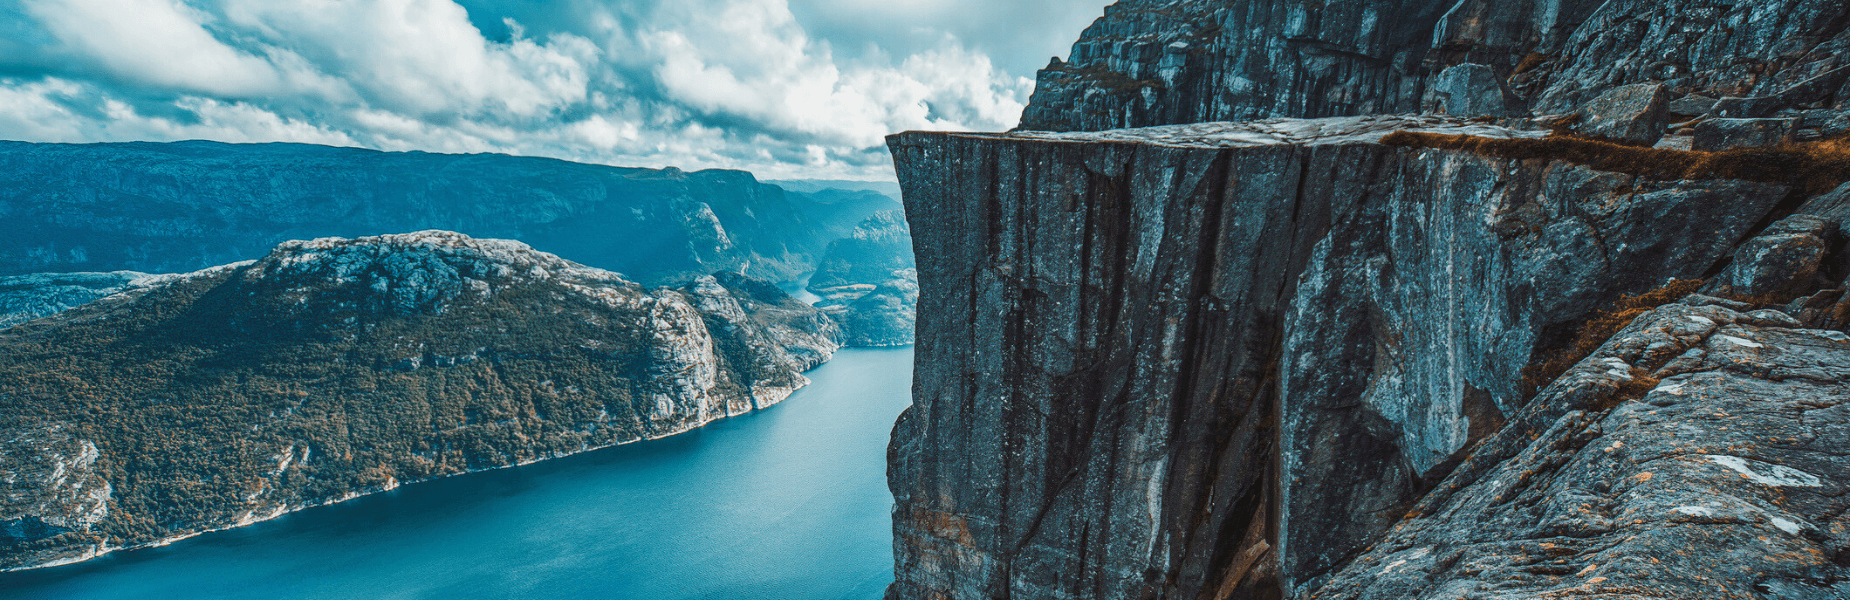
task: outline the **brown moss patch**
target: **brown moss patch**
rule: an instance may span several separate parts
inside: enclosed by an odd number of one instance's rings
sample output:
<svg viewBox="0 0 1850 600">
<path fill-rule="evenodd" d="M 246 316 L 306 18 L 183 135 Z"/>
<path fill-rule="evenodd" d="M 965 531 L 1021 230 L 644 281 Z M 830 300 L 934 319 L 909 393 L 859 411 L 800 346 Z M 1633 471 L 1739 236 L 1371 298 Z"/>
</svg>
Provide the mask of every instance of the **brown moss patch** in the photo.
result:
<svg viewBox="0 0 1850 600">
<path fill-rule="evenodd" d="M 1550 57 L 1548 55 L 1537 52 L 1532 52 L 1527 55 L 1517 64 L 1512 72 L 1512 75 L 1519 75 L 1533 70 L 1548 61 Z"/>
<path fill-rule="evenodd" d="M 1657 387 L 1661 380 L 1644 369 L 1637 367 L 1632 367 L 1630 371 L 1631 378 L 1620 385 L 1617 391 L 1594 408 L 1601 410 L 1607 410 L 1629 401 L 1640 400 Z"/>
<path fill-rule="evenodd" d="M 1382 138 L 1381 143 L 1391 146 L 1456 150 L 1487 156 L 1520 160 L 1537 159 L 1558 160 L 1598 170 L 1665 180 L 1690 179 L 1724 179 L 1791 184 L 1811 193 L 1823 193 L 1850 180 L 1850 136 L 1764 148 L 1742 148 L 1719 151 L 1689 151 L 1639 147 L 1557 132 L 1543 138 L 1507 139 L 1406 131 L 1397 131 Z"/>
<path fill-rule="evenodd" d="M 1579 328 L 1569 342 L 1563 346 L 1541 352 L 1523 370 L 1522 389 L 1526 397 L 1532 397 L 1542 388 L 1591 354 L 1637 317 L 1657 307 L 1677 301 L 1695 292 L 1705 283 L 1702 279 L 1690 280 L 1671 280 L 1661 287 L 1641 294 L 1623 296 L 1610 308 L 1595 314 Z M 1634 372 L 1633 382 L 1641 382 L 1648 378 Z M 1652 380 L 1645 392 L 1657 384 Z M 1622 388 L 1620 396 L 1630 393 Z"/>
</svg>

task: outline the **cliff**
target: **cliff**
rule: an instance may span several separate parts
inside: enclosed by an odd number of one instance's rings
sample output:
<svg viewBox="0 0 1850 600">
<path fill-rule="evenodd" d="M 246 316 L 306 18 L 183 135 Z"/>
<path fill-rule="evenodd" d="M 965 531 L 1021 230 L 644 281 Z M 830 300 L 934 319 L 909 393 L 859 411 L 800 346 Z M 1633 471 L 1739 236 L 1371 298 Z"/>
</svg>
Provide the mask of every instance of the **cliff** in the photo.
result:
<svg viewBox="0 0 1850 600">
<path fill-rule="evenodd" d="M 899 211 L 882 211 L 863 221 L 848 236 L 831 243 L 809 280 L 808 290 L 822 299 L 815 304 L 842 324 L 847 346 L 898 346 L 912 343 L 918 285 L 912 238 L 904 214 Z"/>
<path fill-rule="evenodd" d="M 452 230 L 475 236 L 521 240 L 590 266 L 612 270 L 645 284 L 679 283 L 716 271 L 738 271 L 772 281 L 794 281 L 811 268 L 826 246 L 871 213 L 893 207 L 892 201 L 875 193 L 802 195 L 758 182 L 747 172 L 620 168 L 527 157 L 387 152 L 297 144 L 230 144 L 196 142 L 68 145 L 0 142 L 0 171 L 8 179 L 0 188 L 0 212 L 12 234 L 0 239 L 0 275 L 69 271 L 181 272 L 261 257 L 280 241 L 328 236 L 352 237 L 428 229 Z"/>
<path fill-rule="evenodd" d="M 1006 590 L 1013 598 L 1254 597 L 1301 588 L 1342 564 L 1387 530 L 1476 443 L 1524 406 L 1523 372 L 1549 338 L 1626 293 L 1641 293 L 1671 278 L 1702 278 L 1789 195 L 1784 185 L 1721 180 L 1658 181 L 1599 172 L 1555 161 L 1498 159 L 1461 152 L 1397 149 L 1377 142 L 1392 130 L 1536 140 L 1538 134 L 1432 117 L 1359 117 L 1163 127 L 1089 134 L 904 134 L 891 139 L 919 246 L 921 290 L 915 404 L 896 428 L 891 462 L 900 568 L 895 597 L 988 597 Z M 1705 217 L 1724 202 L 1732 218 Z"/>
<path fill-rule="evenodd" d="M 777 403 L 808 382 L 801 372 L 830 358 L 841 335 L 832 320 L 767 283 L 728 273 L 699 278 L 680 288 L 646 289 L 609 271 L 589 268 L 514 242 L 431 231 L 357 239 L 328 238 L 283 243 L 261 259 L 173 277 L 0 332 L 0 508 L 0 568 L 23 568 L 83 560 L 115 549 L 159 543 L 432 478 L 517 464 L 675 433 Z"/>
<path fill-rule="evenodd" d="M 1439 111 L 1456 91 L 1489 100 L 1473 104 L 1489 114 L 1570 113 L 1612 86 L 1659 81 L 1677 95 L 1696 94 L 1710 101 L 1735 97 L 1733 118 L 1769 117 L 1781 108 L 1805 108 L 1842 94 L 1849 70 L 1837 58 L 1850 48 L 1846 7 L 1835 0 L 1773 0 L 1731 3 L 1698 0 L 1364 0 L 1347 2 L 1164 0 L 1122 0 L 1083 33 L 1066 61 L 1055 60 L 1041 72 L 1020 128 L 1030 130 L 1098 130 L 1196 122 Z M 1481 67 L 1482 74 L 1447 70 L 1467 63 Z"/>
<path fill-rule="evenodd" d="M 1842 516 L 1850 504 L 1842 497 L 1850 466 L 1840 455 L 1846 423 L 1844 377 L 1850 367 L 1850 336 L 1776 312 L 1696 297 L 1643 315 L 1538 396 L 1389 533 L 1312 595 L 1320 599 L 1439 599 L 1469 593 L 1481 598 L 1531 598 L 1548 596 L 1718 598 L 1831 598 L 1843 595 L 1850 550 Z"/>
<path fill-rule="evenodd" d="M 1845 422 L 1833 409 L 1850 317 L 1844 227 L 1850 195 L 1849 127 L 1850 8 L 1839 2 L 1373 0 L 1341 3 L 1121 0 L 1081 36 L 1070 58 L 1043 69 L 1020 131 L 1004 134 L 906 132 L 889 138 L 919 249 L 916 401 L 896 426 L 888 460 L 895 507 L 896 578 L 888 599 L 1262 598 L 1835 597 L 1849 578 L 1836 497 L 1848 474 L 1831 452 Z"/>
</svg>

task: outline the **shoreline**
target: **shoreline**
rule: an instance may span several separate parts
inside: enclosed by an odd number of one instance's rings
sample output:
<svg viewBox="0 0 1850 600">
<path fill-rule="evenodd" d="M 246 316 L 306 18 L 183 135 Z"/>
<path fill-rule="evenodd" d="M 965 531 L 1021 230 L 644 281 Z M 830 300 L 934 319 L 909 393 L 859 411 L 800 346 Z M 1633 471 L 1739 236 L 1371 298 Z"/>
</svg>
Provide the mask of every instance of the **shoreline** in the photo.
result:
<svg viewBox="0 0 1850 600">
<path fill-rule="evenodd" d="M 466 470 L 438 476 L 402 482 L 390 477 L 385 485 L 375 488 L 350 491 L 340 497 L 294 507 L 286 505 L 264 517 L 253 519 L 254 511 L 234 523 L 186 533 L 149 542 L 123 546 L 98 545 L 77 556 L 62 557 L 40 564 L 12 567 L 0 567 L 0 573 L 11 573 L 61 567 L 82 563 L 116 552 L 162 547 L 203 535 L 235 529 L 268 521 L 300 511 L 333 505 L 411 485 L 455 477 L 531 465 L 546 461 L 642 442 L 660 440 L 696 430 L 721 420 L 750 414 L 777 406 L 811 383 L 809 377 L 802 377 L 800 384 L 790 389 L 788 393 L 767 404 L 760 405 L 753 399 L 752 408 L 736 413 L 716 412 L 714 417 L 679 430 L 652 436 L 640 436 L 616 442 L 494 467 Z M 813 366 L 805 372 L 821 367 L 830 361 L 824 361 Z"/>
</svg>

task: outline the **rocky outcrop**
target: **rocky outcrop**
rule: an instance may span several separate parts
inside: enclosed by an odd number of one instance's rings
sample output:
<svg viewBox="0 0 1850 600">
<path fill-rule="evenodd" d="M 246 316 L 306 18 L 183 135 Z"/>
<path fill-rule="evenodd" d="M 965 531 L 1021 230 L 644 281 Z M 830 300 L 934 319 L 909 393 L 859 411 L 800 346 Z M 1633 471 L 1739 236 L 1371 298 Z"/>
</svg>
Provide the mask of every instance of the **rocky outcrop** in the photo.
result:
<svg viewBox="0 0 1850 600">
<path fill-rule="evenodd" d="M 815 303 L 842 324 L 848 346 L 898 346 L 912 343 L 918 289 L 912 237 L 904 214 L 898 211 L 876 213 L 864 221 L 848 236 L 832 242 L 808 284 L 809 291 L 822 299 Z"/>
<path fill-rule="evenodd" d="M 888 461 L 895 506 L 896 578 L 889 599 L 1552 597 L 1558 595 L 1700 597 L 1821 597 L 1850 576 L 1836 561 L 1829 447 L 1832 348 L 1850 319 L 1844 228 L 1850 191 L 1819 193 L 1850 178 L 1842 152 L 1850 87 L 1850 5 L 1814 0 L 1720 3 L 1703 0 L 1371 0 L 1356 2 L 1122 0 L 1082 35 L 1070 57 L 1043 70 L 1019 131 L 1008 134 L 902 134 L 890 138 L 919 248 L 920 289 L 915 403 L 896 427 Z M 1816 497 L 1734 485 L 1786 469 L 1819 480 Z M 1579 362 L 1636 314 L 1698 288 L 1707 294 L 1634 323 L 1591 359 Z M 1705 391 L 1715 403 L 1657 398 L 1655 377 Z M 1650 334 L 1665 315 L 1701 316 L 1707 329 Z M 1638 439 L 1707 425 L 1717 411 L 1730 428 L 1682 439 Z M 1734 528 L 1678 529 L 1689 519 L 1723 519 Z M 1742 411 L 1762 391 L 1775 401 L 1758 417 Z M 1621 430 L 1614 450 L 1586 441 Z M 1424 112 L 1444 115 L 1277 119 Z"/>
<path fill-rule="evenodd" d="M 1477 74 L 1447 69 L 1464 64 L 1482 65 L 1512 92 L 1502 110 L 1543 114 L 1570 114 L 1616 85 L 1657 82 L 1678 98 L 1692 93 L 1720 102 L 1712 106 L 1716 117 L 1759 118 L 1781 111 L 1839 107 L 1847 95 L 1850 7 L 1833 0 L 1778 0 L 1726 3 L 1703 0 L 1373 0 L 1350 2 L 1159 0 L 1125 0 L 1115 4 L 1079 37 L 1066 61 L 1056 60 L 1042 71 L 1020 127 L 1030 130 L 1094 130 L 1214 121 L 1421 112 L 1451 98 L 1486 99 L 1485 87 L 1459 88 L 1459 79 Z"/>
<path fill-rule="evenodd" d="M 52 315 L 107 296 L 145 287 L 162 281 L 167 277 L 126 271 L 103 273 L 49 273 L 4 277 L 0 277 L 0 329 L 34 319 Z"/>
<path fill-rule="evenodd" d="M 889 475 L 894 490 L 897 576 L 890 598 L 1258 598 L 1310 594 L 1403 522 L 1402 518 L 1479 446 L 1533 409 L 1523 372 L 1544 349 L 1560 347 L 1588 315 L 1672 279 L 1705 278 L 1740 260 L 1737 246 L 1794 203 L 1789 185 L 1723 180 L 1661 180 L 1597 171 L 1556 160 L 1495 158 L 1457 151 L 1393 148 L 1376 143 L 1389 130 L 1521 140 L 1544 134 L 1438 117 L 1360 117 L 1184 125 L 1093 133 L 901 134 L 891 139 L 920 253 L 919 355 L 914 404 L 895 429 Z M 1768 245 L 1821 232 L 1795 221 L 1754 240 Z"/>
<path fill-rule="evenodd" d="M 1844 378 L 1850 373 L 1850 337 L 1840 331 L 1808 329 L 1781 311 L 1738 312 L 1722 306 L 1673 304 L 1644 315 L 1544 391 L 1380 541 L 1311 596 L 1320 599 L 1386 599 L 1596 597 L 1837 598 L 1850 588 L 1843 562 L 1850 557 L 1843 492 L 1850 483 L 1850 466 L 1841 451 L 1850 423 Z"/>
<path fill-rule="evenodd" d="M 0 239 L 0 276 L 39 272 L 131 270 L 149 272 L 181 272 L 260 257 L 281 241 L 329 236 L 355 237 L 436 228 L 483 237 L 516 239 L 646 284 L 677 284 L 718 270 L 738 271 L 772 281 L 794 281 L 812 266 L 826 246 L 872 212 L 893 207 L 892 201 L 874 193 L 817 199 L 756 181 L 751 174 L 737 171 L 620 168 L 527 157 L 386 152 L 296 144 L 226 144 L 194 141 L 165 144 L 38 144 L 0 141 L 0 173 L 6 173 L 6 185 L 0 185 L 0 217 L 8 221 L 8 235 Z"/>
<path fill-rule="evenodd" d="M 95 545 L 86 543 L 88 533 L 108 516 L 113 487 L 97 469 L 98 449 L 92 441 L 77 438 L 58 424 L 0 428 L 0 544 L 17 547 L 19 553 L 32 555 L 43 565 L 61 564 L 87 559 L 101 553 Z"/>
<path fill-rule="evenodd" d="M 271 518 L 286 512 L 437 477 L 516 464 L 675 433 L 777 403 L 808 382 L 801 372 L 830 358 L 841 338 L 833 320 L 766 283 L 729 272 L 699 278 L 681 288 L 646 289 L 611 272 L 590 268 L 512 241 L 473 239 L 456 233 L 429 231 L 358 239 L 327 238 L 283 243 L 262 259 L 176 277 L 0 331 L 0 490 L 0 569 L 44 566 Z"/>
</svg>

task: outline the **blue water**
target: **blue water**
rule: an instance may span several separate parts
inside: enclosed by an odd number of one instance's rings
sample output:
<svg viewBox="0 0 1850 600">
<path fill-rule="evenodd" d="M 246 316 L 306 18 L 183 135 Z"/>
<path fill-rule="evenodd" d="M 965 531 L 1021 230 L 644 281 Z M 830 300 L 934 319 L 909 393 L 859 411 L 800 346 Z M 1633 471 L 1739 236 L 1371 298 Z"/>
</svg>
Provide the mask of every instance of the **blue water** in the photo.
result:
<svg viewBox="0 0 1850 600">
<path fill-rule="evenodd" d="M 884 483 L 884 447 L 895 417 L 908 404 L 912 350 L 906 349 L 847 349 L 809 375 L 815 382 L 777 406 L 668 438 L 612 448 L 530 465 L 422 483 L 241 528 L 199 536 L 164 547 L 114 553 L 83 564 L 0 575 L 0 599 L 476 599 L 531 598 L 794 600 L 876 600 L 891 579 L 890 498 Z"/>
</svg>

